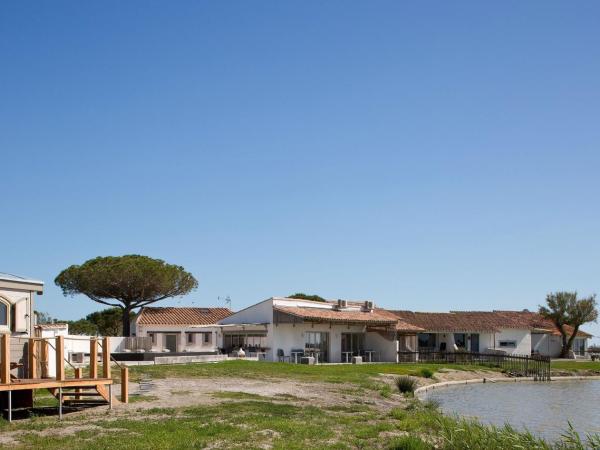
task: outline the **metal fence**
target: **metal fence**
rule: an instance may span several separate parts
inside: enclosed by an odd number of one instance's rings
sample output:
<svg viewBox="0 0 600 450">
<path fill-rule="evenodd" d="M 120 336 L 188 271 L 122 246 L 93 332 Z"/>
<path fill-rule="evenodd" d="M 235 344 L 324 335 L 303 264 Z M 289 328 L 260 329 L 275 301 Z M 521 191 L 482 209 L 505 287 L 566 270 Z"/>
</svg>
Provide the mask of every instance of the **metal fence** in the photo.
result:
<svg viewBox="0 0 600 450">
<path fill-rule="evenodd" d="M 423 351 L 417 352 L 398 352 L 398 363 L 418 362 L 423 363 L 437 363 L 467 365 L 476 365 L 488 367 L 498 367 L 511 376 L 521 376 L 532 377 L 536 380 L 543 381 L 550 381 L 550 357 L 542 356 L 509 355 L 497 353 L 457 352 Z"/>
</svg>

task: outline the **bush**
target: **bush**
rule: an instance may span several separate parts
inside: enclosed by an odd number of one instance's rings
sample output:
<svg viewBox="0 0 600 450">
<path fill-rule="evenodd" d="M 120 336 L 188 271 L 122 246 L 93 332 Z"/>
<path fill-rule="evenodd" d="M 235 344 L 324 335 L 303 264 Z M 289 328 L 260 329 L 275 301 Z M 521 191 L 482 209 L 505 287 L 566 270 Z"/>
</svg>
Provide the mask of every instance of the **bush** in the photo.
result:
<svg viewBox="0 0 600 450">
<path fill-rule="evenodd" d="M 434 373 L 431 369 L 427 368 L 422 368 L 420 371 L 420 375 L 425 378 L 432 378 L 434 374 Z"/>
<path fill-rule="evenodd" d="M 410 435 L 395 439 L 392 443 L 388 448 L 390 450 L 429 450 L 434 448 L 431 445 L 426 443 L 416 436 Z"/>
<path fill-rule="evenodd" d="M 415 379 L 408 376 L 401 376 L 395 379 L 395 383 L 399 391 L 404 394 L 414 394 L 415 389 L 417 384 Z"/>
</svg>

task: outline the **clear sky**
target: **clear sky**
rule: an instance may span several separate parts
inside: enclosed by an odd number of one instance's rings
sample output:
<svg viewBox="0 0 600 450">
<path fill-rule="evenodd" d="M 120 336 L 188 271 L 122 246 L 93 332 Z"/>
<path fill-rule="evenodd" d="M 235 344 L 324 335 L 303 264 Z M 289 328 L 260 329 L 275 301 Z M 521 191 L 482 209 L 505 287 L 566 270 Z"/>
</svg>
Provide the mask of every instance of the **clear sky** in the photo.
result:
<svg viewBox="0 0 600 450">
<path fill-rule="evenodd" d="M 36 307 L 64 319 L 75 319 L 101 307 L 86 298 L 64 298 L 52 280 L 64 268 L 99 255 L 144 254 L 182 265 L 200 280 L 197 292 L 164 305 L 223 305 L 217 298 L 230 295 L 235 310 L 272 296 L 302 291 L 332 298 L 373 299 L 378 306 L 419 310 L 536 308 L 551 290 L 576 290 L 583 295 L 600 292 L 600 3 L 596 1 L 414 2 L 282 1 L 170 2 L 145 0 L 125 2 L 1 2 L 0 7 L 0 270 L 45 280 L 47 289 Z M 587 327 L 600 336 L 600 326 Z"/>
</svg>

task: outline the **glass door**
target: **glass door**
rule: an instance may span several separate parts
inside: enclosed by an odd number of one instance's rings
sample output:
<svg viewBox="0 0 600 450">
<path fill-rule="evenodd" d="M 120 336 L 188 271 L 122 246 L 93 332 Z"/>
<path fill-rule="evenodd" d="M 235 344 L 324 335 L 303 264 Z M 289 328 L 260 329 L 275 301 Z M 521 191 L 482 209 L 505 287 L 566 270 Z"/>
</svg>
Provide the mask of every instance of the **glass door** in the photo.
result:
<svg viewBox="0 0 600 450">
<path fill-rule="evenodd" d="M 479 345 L 479 334 L 471 334 L 470 337 L 470 351 L 476 353 L 480 352 Z"/>
<path fill-rule="evenodd" d="M 328 362 L 328 355 L 329 333 L 323 332 L 305 332 L 305 352 L 311 356 L 315 356 L 319 362 Z"/>
</svg>

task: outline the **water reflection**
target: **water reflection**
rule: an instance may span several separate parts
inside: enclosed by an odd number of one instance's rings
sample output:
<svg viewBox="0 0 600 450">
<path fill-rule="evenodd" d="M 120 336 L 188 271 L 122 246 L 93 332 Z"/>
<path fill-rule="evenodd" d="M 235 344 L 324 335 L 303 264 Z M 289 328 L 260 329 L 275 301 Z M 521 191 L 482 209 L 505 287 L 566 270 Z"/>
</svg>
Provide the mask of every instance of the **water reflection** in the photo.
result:
<svg viewBox="0 0 600 450">
<path fill-rule="evenodd" d="M 506 422 L 519 429 L 527 428 L 531 432 L 550 440 L 558 439 L 570 422 L 579 433 L 600 433 L 600 414 L 598 410 L 600 403 L 600 380 L 555 381 L 548 383 L 519 382 L 515 383 L 490 383 L 453 386 L 427 392 L 422 398 L 438 400 L 444 413 L 454 413 L 464 416 L 476 418 L 482 422 L 501 426 Z"/>
</svg>

